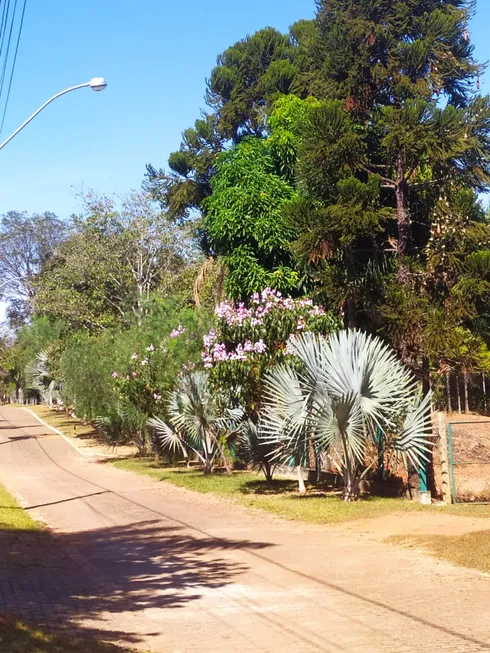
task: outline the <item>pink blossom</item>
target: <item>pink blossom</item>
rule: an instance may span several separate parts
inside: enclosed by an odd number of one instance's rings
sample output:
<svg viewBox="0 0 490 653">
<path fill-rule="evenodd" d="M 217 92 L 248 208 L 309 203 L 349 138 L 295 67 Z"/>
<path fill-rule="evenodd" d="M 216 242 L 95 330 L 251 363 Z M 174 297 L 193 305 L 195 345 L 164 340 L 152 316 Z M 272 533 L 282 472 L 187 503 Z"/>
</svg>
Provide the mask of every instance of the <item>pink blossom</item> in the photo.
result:
<svg viewBox="0 0 490 653">
<path fill-rule="evenodd" d="M 215 313 L 219 319 L 225 319 L 229 316 L 234 313 L 234 307 L 232 303 L 228 301 L 224 301 L 215 309 Z"/>
<path fill-rule="evenodd" d="M 112 374 L 112 378 L 117 379 L 119 378 L 119 375 L 115 370 Z"/>
<path fill-rule="evenodd" d="M 201 355 L 204 367 L 204 368 L 209 369 L 213 367 L 213 357 L 209 354 L 205 352 L 202 352 Z"/>
<path fill-rule="evenodd" d="M 144 366 L 148 365 L 149 361 L 148 358 L 146 358 L 141 361 L 141 365 Z"/>
<path fill-rule="evenodd" d="M 255 352 L 260 354 L 264 353 L 267 349 L 267 345 L 264 343 L 263 339 L 260 339 L 259 341 L 255 343 L 254 348 Z"/>
<path fill-rule="evenodd" d="M 295 352 L 293 346 L 293 340 L 292 335 L 288 340 L 286 344 L 286 353 L 290 355 L 293 355 Z"/>
<path fill-rule="evenodd" d="M 245 306 L 243 303 L 239 303 L 236 313 L 232 321 L 239 326 L 243 326 L 244 322 L 250 317 L 251 313 Z"/>
<path fill-rule="evenodd" d="M 301 307 L 308 307 L 313 305 L 313 303 L 311 299 L 302 299 L 298 301 L 298 305 Z"/>
<path fill-rule="evenodd" d="M 325 316 L 327 314 L 326 313 L 323 307 L 316 305 L 310 310 L 310 316 L 315 317 Z"/>
<path fill-rule="evenodd" d="M 137 353 L 133 353 L 131 357 L 132 360 L 136 360 L 138 359 L 138 355 Z"/>
<path fill-rule="evenodd" d="M 153 398 L 157 401 L 161 400 L 161 395 L 160 395 L 156 393 L 154 393 L 153 396 Z"/>
<path fill-rule="evenodd" d="M 138 377 L 138 373 L 134 371 L 132 373 L 132 377 L 134 378 Z"/>
<path fill-rule="evenodd" d="M 210 330 L 208 334 L 203 337 L 204 345 L 205 349 L 210 349 L 212 346 L 216 341 L 216 334 L 214 330 Z"/>
<path fill-rule="evenodd" d="M 297 330 L 302 330 L 305 328 L 305 324 L 302 318 L 301 317 L 298 321 L 296 326 Z"/>
<path fill-rule="evenodd" d="M 153 344 L 151 344 L 147 347 L 147 351 L 150 352 L 154 352 L 155 348 Z"/>
<path fill-rule="evenodd" d="M 263 320 L 262 320 L 259 318 L 256 317 L 251 319 L 251 326 L 254 327 L 259 326 L 263 324 Z"/>
<path fill-rule="evenodd" d="M 179 337 L 185 333 L 186 329 L 181 325 L 180 325 L 170 333 L 170 337 L 172 338 L 176 338 Z"/>
<path fill-rule="evenodd" d="M 243 347 L 240 343 L 237 347 L 236 352 L 236 360 L 245 361 L 247 360 L 247 355 L 243 348 Z"/>
<path fill-rule="evenodd" d="M 249 340 L 247 340 L 244 344 L 243 346 L 243 350 L 246 352 L 253 352 L 254 350 L 254 344 Z"/>
<path fill-rule="evenodd" d="M 262 301 L 270 301 L 276 303 L 278 303 L 281 299 L 282 295 L 280 292 L 270 289 L 272 288 L 267 288 L 262 291 L 261 295 Z"/>
<path fill-rule="evenodd" d="M 226 345 L 223 343 L 217 343 L 214 348 L 213 352 L 214 356 L 214 360 L 217 362 L 221 361 L 225 361 L 229 358 L 228 357 L 226 350 Z"/>
</svg>

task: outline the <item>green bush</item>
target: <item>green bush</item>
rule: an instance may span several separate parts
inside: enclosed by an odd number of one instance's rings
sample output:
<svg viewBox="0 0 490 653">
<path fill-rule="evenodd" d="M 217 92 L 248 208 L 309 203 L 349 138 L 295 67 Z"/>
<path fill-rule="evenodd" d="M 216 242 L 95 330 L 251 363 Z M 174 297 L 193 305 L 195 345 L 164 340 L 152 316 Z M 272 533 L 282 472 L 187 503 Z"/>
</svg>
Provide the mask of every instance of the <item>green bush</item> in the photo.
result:
<svg viewBox="0 0 490 653">
<path fill-rule="evenodd" d="M 119 414 L 121 403 L 138 410 L 145 416 L 142 423 L 154 412 L 154 402 L 150 400 L 154 394 L 162 396 L 172 388 L 176 378 L 184 365 L 191 367 L 199 361 L 203 335 L 209 326 L 209 318 L 193 309 L 175 302 L 154 300 L 150 305 L 145 315 L 128 329 L 108 330 L 97 336 L 78 333 L 72 336 L 61 357 L 61 367 L 63 382 L 63 395 L 65 402 L 73 406 L 79 416 L 91 419 Z M 138 384 L 132 384 L 130 393 L 124 389 L 124 379 L 134 373 L 138 373 Z M 173 339 L 170 334 L 181 326 L 183 330 L 180 336 Z M 150 357 L 151 352 L 152 365 L 142 365 L 143 360 Z"/>
</svg>

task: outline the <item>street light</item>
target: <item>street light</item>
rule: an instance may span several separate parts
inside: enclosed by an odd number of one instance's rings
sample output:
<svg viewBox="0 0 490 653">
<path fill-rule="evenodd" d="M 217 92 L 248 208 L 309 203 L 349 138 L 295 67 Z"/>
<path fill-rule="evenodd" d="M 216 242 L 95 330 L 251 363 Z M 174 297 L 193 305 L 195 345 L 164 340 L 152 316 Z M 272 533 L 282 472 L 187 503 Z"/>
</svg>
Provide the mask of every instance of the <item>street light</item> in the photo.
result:
<svg viewBox="0 0 490 653">
<path fill-rule="evenodd" d="M 0 151 L 4 147 L 49 104 L 61 96 L 72 91 L 82 88 L 88 87 L 97 92 L 104 90 L 107 85 L 103 77 L 96 77 L 85 83 L 68 88 L 54 95 L 48 100 L 38 109 L 17 129 L 2 143 L 0 145 Z"/>
</svg>

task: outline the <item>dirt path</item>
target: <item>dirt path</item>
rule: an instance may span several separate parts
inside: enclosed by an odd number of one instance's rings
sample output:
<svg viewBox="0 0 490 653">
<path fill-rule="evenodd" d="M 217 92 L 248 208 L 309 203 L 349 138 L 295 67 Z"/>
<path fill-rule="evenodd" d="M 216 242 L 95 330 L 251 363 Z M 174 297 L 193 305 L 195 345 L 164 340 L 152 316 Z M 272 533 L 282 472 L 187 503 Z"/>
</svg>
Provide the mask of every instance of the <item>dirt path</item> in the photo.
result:
<svg viewBox="0 0 490 653">
<path fill-rule="evenodd" d="M 35 516 L 44 518 L 57 533 L 55 540 L 46 534 L 4 534 L 0 570 L 0 610 L 68 628 L 75 623 L 87 631 L 104 630 L 107 640 L 123 641 L 164 653 L 252 653 L 312 653 L 317 651 L 371 653 L 401 653 L 490 651 L 490 580 L 477 572 L 454 567 L 409 550 L 385 544 L 351 526 L 351 530 L 290 523 L 128 473 L 82 458 L 75 450 L 20 408 L 0 409 L 0 479 Z"/>
</svg>

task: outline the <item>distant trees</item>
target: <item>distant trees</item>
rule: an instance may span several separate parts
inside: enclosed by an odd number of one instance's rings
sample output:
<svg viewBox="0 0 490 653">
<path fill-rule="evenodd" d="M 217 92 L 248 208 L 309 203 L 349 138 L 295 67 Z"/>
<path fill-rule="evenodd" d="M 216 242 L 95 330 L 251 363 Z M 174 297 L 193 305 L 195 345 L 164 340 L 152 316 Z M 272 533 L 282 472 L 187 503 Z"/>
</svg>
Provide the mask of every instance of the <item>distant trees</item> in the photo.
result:
<svg viewBox="0 0 490 653">
<path fill-rule="evenodd" d="M 64 238 L 67 232 L 68 225 L 51 213 L 29 215 L 25 212 L 10 211 L 0 219 L 0 297 L 9 303 L 8 317 L 13 327 L 18 327 L 25 323 L 33 310 L 34 287 L 36 280 L 51 258 L 56 247 Z"/>
<path fill-rule="evenodd" d="M 158 290 L 165 295 L 174 286 L 175 278 L 182 270 L 190 253 L 190 245 L 184 234 L 167 220 L 165 215 L 145 193 L 132 193 L 122 201 L 120 210 L 115 208 L 114 199 L 88 196 L 85 202 L 85 215 L 74 220 L 73 227 L 65 241 L 60 243 L 44 274 L 37 280 L 35 301 L 36 310 L 40 313 L 63 319 L 73 327 L 82 327 L 92 330 L 102 330 L 120 320 L 129 324 L 134 317 L 141 314 L 153 291 Z"/>
</svg>

